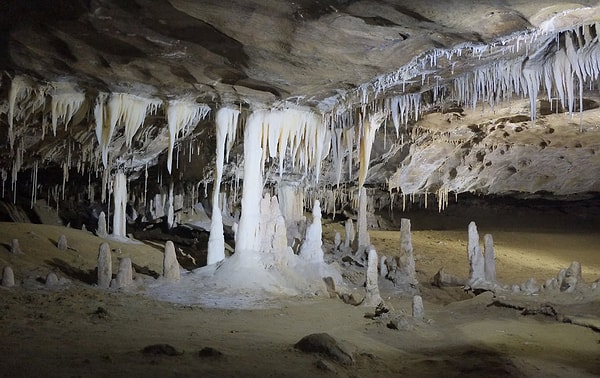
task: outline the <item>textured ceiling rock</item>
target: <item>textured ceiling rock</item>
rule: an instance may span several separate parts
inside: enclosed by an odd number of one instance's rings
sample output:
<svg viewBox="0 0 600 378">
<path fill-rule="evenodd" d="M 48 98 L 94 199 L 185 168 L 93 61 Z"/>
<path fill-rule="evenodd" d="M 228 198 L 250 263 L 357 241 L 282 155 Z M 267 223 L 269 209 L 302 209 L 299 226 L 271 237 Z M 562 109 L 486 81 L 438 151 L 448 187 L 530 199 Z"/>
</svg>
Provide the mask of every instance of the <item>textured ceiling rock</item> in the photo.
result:
<svg viewBox="0 0 600 378">
<path fill-rule="evenodd" d="M 284 138 L 271 130 L 273 140 L 264 139 L 267 182 L 296 181 L 316 188 L 317 196 L 332 196 L 341 203 L 350 201 L 352 196 L 326 193 L 336 184 L 352 188 L 365 162 L 371 163 L 364 180 L 368 186 L 399 194 L 464 192 L 495 193 L 544 193 L 567 195 L 600 190 L 600 125 L 598 90 L 600 8 L 595 0 L 568 4 L 558 1 L 372 1 L 326 0 L 319 1 L 121 0 L 58 1 L 10 0 L 0 4 L 0 65 L 3 70 L 0 103 L 0 136 L 7 142 L 0 147 L 0 158 L 3 184 L 10 174 L 15 193 L 20 172 L 31 178 L 24 186 L 35 186 L 40 175 L 45 192 L 58 183 L 63 196 L 70 180 L 88 184 L 88 193 L 106 192 L 112 174 L 123 169 L 131 179 L 154 177 L 160 185 L 171 170 L 173 179 L 205 184 L 213 180 L 216 110 L 228 106 L 242 111 L 240 127 L 251 113 L 264 108 L 307 112 L 305 128 L 283 148 Z M 243 146 L 239 137 L 231 146 L 231 159 L 225 164 L 224 183 L 234 186 L 241 176 Z M 375 130 L 371 156 L 363 157 L 369 128 Z M 303 162 L 309 152 L 320 160 L 308 169 Z M 272 122 L 294 123 L 278 113 L 270 115 Z M 384 119 L 375 126 L 370 120 Z"/>
</svg>

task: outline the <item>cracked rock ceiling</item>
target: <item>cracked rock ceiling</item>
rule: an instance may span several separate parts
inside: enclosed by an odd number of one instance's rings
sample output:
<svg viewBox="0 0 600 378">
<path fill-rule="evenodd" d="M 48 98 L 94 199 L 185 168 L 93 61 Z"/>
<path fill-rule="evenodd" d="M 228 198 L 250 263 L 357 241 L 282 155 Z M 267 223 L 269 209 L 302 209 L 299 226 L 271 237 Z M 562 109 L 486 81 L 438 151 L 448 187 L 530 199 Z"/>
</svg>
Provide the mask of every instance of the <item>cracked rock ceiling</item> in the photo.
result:
<svg viewBox="0 0 600 378">
<path fill-rule="evenodd" d="M 328 197 L 339 208 L 352 199 L 346 192 L 356 186 L 369 122 L 377 118 L 382 124 L 375 133 L 365 186 L 392 195 L 433 193 L 442 198 L 449 193 L 577 195 L 600 191 L 600 99 L 598 95 L 600 5 L 595 1 L 564 2 L 558 1 L 373 1 L 329 0 L 315 1 L 85 0 L 63 1 L 10 0 L 0 3 L 0 65 L 3 71 L 0 89 L 0 157 L 4 197 L 22 193 L 59 198 L 75 194 L 92 200 L 105 192 L 113 172 L 126 171 L 132 188 L 148 191 L 147 174 L 161 185 L 174 180 L 179 192 L 212 182 L 215 163 L 215 114 L 223 106 L 241 111 L 238 136 L 231 147 L 231 158 L 225 163 L 223 183 L 234 188 L 241 175 L 244 122 L 251 113 L 264 109 L 312 115 L 317 129 L 303 132 L 300 142 L 311 152 L 317 134 L 321 135 L 318 160 L 310 169 L 300 169 L 291 162 L 303 160 L 289 151 L 266 158 L 266 182 L 300 182 L 318 198 Z M 281 176 L 276 173 L 281 159 L 287 160 Z"/>
</svg>

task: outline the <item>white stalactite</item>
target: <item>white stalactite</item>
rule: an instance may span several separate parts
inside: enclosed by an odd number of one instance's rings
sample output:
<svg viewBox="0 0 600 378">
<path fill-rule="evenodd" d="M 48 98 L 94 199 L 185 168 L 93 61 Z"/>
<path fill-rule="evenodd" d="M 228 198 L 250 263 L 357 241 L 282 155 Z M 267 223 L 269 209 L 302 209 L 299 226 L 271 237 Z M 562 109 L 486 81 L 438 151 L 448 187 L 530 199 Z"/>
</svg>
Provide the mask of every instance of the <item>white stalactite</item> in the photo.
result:
<svg viewBox="0 0 600 378">
<path fill-rule="evenodd" d="M 181 100 L 173 100 L 168 102 L 167 111 L 167 118 L 169 133 L 169 142 L 167 160 L 167 169 L 170 174 L 172 170 L 173 152 L 176 141 L 182 131 L 185 135 L 193 125 L 194 126 L 207 115 L 210 110 L 208 106 L 191 101 Z"/>
</svg>

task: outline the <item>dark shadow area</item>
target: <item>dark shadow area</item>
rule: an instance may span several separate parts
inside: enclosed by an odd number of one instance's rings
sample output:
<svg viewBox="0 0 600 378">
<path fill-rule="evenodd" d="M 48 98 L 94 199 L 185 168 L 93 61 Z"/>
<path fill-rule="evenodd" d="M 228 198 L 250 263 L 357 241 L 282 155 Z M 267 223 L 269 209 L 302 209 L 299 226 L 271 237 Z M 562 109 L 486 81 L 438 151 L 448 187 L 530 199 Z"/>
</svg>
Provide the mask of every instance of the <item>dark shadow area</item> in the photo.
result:
<svg viewBox="0 0 600 378">
<path fill-rule="evenodd" d="M 155 279 L 159 278 L 160 274 L 156 271 L 152 270 L 146 266 L 141 266 L 134 263 L 132 263 L 132 267 L 135 271 L 137 273 L 149 276 Z"/>
<path fill-rule="evenodd" d="M 97 269 L 89 270 L 84 270 L 74 267 L 70 265 L 62 259 L 54 258 L 54 259 L 44 261 L 50 266 L 59 269 L 63 274 L 69 277 L 80 281 L 89 285 L 97 284 Z"/>
<path fill-rule="evenodd" d="M 439 374 L 445 377 L 522 377 L 526 376 L 514 363 L 509 357 L 500 352 L 483 346 L 471 345 L 462 345 L 454 348 L 446 349 L 426 349 L 415 352 L 425 357 L 409 362 L 407 376 L 432 376 Z"/>
</svg>

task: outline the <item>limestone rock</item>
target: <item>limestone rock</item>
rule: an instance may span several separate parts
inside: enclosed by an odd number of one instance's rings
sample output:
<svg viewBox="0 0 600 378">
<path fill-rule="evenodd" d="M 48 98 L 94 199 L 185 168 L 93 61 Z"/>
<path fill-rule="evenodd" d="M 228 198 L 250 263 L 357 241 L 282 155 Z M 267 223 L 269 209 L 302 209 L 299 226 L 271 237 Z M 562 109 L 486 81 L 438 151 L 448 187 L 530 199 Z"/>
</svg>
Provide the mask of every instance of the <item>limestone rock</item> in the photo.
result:
<svg viewBox="0 0 600 378">
<path fill-rule="evenodd" d="M 443 267 L 434 275 L 432 282 L 433 285 L 438 287 L 451 286 L 463 286 L 466 284 L 466 280 L 456 276 L 450 274 L 445 271 Z"/>
<path fill-rule="evenodd" d="M 163 266 L 163 277 L 170 280 L 180 280 L 180 267 L 176 256 L 175 247 L 172 241 L 167 241 L 165 245 L 164 253 Z"/>
<path fill-rule="evenodd" d="M 108 288 L 112 279 L 112 259 L 110 247 L 108 243 L 102 243 L 99 248 L 97 263 L 97 283 L 100 288 Z"/>
<path fill-rule="evenodd" d="M 317 353 L 325 355 L 344 365 L 350 365 L 354 362 L 352 354 L 342 348 L 332 336 L 326 333 L 315 333 L 304 337 L 293 346 L 296 348 L 307 353 Z"/>
<path fill-rule="evenodd" d="M 62 251 L 64 251 L 68 249 L 68 245 L 66 236 L 63 234 L 62 233 L 59 237 L 57 244 L 57 248 Z"/>
<path fill-rule="evenodd" d="M 2 286 L 5 287 L 13 287 L 15 286 L 15 282 L 14 273 L 11 267 L 7 266 L 6 266 L 3 271 L 2 282 Z"/>
</svg>

